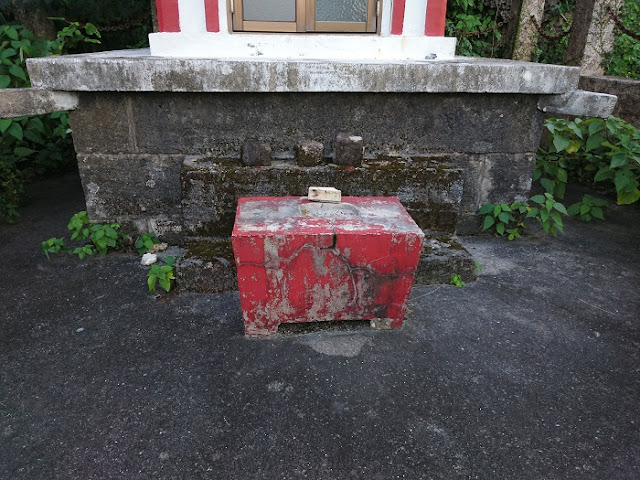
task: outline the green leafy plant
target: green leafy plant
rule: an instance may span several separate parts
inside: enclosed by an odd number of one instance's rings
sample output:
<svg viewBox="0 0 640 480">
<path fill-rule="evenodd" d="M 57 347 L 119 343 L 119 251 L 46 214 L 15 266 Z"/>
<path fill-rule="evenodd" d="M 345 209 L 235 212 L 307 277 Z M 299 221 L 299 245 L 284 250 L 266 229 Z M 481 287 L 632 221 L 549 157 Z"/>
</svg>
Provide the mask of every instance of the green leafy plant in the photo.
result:
<svg viewBox="0 0 640 480">
<path fill-rule="evenodd" d="M 88 218 L 86 211 L 81 211 L 71 217 L 67 227 L 71 235 L 71 240 L 75 242 L 86 242 L 75 247 L 71 252 L 83 259 L 87 256 L 91 256 L 97 254 L 104 256 L 111 250 L 118 250 L 123 249 L 126 245 L 130 237 L 119 231 L 121 225 L 117 223 L 104 225 L 100 224 L 91 224 Z M 67 249 L 60 248 L 54 251 L 58 245 L 64 245 L 64 240 L 53 238 L 41 243 L 45 252 L 54 253 Z"/>
<path fill-rule="evenodd" d="M 111 250 L 121 249 L 129 237 L 118 231 L 121 227 L 119 223 L 114 223 L 105 225 L 99 224 L 91 224 L 88 218 L 86 211 L 81 211 L 73 216 L 68 225 L 68 229 L 71 233 L 71 239 L 76 241 L 87 240 L 91 243 L 77 248 L 72 252 L 82 258 L 88 255 L 98 254 L 104 256 Z"/>
<path fill-rule="evenodd" d="M 91 256 L 95 254 L 96 253 L 96 249 L 94 245 L 90 244 L 85 244 L 85 245 L 77 247 L 71 252 L 76 255 L 81 259 L 83 259 L 87 256 Z"/>
<path fill-rule="evenodd" d="M 564 194 L 564 186 L 569 178 L 586 183 L 599 184 L 604 188 L 615 192 L 618 205 L 634 203 L 640 199 L 640 130 L 628 123 L 616 117 L 610 117 L 605 120 L 597 118 L 568 120 L 554 118 L 546 121 L 545 126 L 551 135 L 551 143 L 548 149 L 541 148 L 538 153 L 534 178 L 540 181 L 547 193 L 552 193 L 561 199 Z"/>
<path fill-rule="evenodd" d="M 485 216 L 483 223 L 483 231 L 493 228 L 498 235 L 504 236 L 506 233 L 510 241 L 516 238 L 520 238 L 525 226 L 524 221 L 527 215 L 527 204 L 520 202 L 514 202 L 510 204 L 504 203 L 496 204 L 488 203 L 482 206 L 478 213 Z"/>
<path fill-rule="evenodd" d="M 71 240 L 75 245 L 71 248 L 67 247 L 64 238 L 51 238 L 40 243 L 46 257 L 50 261 L 50 254 L 61 252 L 75 254 L 81 259 L 98 254 L 103 256 L 110 252 L 135 248 L 139 254 L 145 253 L 156 244 L 160 242 L 154 233 L 147 233 L 140 236 L 134 245 L 130 237 L 119 230 L 121 226 L 117 223 L 107 224 L 91 224 L 86 211 L 81 211 L 72 216 L 67 226 Z M 147 282 L 150 291 L 155 292 L 158 282 L 165 291 L 169 292 L 171 285 L 171 280 L 175 279 L 174 265 L 176 258 L 172 256 L 164 257 L 164 265 L 153 264 L 147 274 L 148 278 Z"/>
<path fill-rule="evenodd" d="M 461 275 L 457 274 L 452 274 L 450 278 L 450 284 L 457 287 L 464 287 L 466 284 L 462 279 Z"/>
<path fill-rule="evenodd" d="M 50 254 L 57 253 L 61 251 L 66 251 L 66 246 L 64 238 L 57 238 L 53 237 L 45 241 L 41 242 L 41 246 L 46 257 L 49 262 L 50 260 Z"/>
<path fill-rule="evenodd" d="M 589 222 L 594 218 L 604 220 L 604 210 L 608 207 L 608 203 L 606 200 L 597 198 L 590 195 L 585 194 L 582 199 L 582 200 L 571 205 L 567 210 L 569 215 L 578 217 L 581 221 Z"/>
<path fill-rule="evenodd" d="M 563 231 L 562 215 L 567 215 L 567 211 L 563 204 L 556 201 L 551 193 L 531 197 L 528 202 L 514 202 L 510 204 L 505 203 L 497 204 L 488 203 L 479 208 L 478 214 L 484 215 L 483 230 L 493 229 L 500 236 L 507 235 L 509 240 L 521 237 L 526 227 L 525 219 L 534 219 L 540 224 L 546 233 L 556 234 Z"/>
<path fill-rule="evenodd" d="M 476 0 L 449 0 L 447 7 L 446 25 L 447 36 L 457 37 L 456 54 L 466 56 L 474 56 L 493 57 L 501 46 L 500 41 L 502 37 L 497 20 L 498 15 L 495 9 L 488 6 L 484 3 Z"/>
<path fill-rule="evenodd" d="M 640 41 L 624 33 L 616 28 L 616 37 L 612 51 L 605 60 L 605 66 L 607 70 L 607 75 L 617 76 L 640 79 Z M 623 25 L 632 32 L 640 32 L 640 2 L 636 1 L 625 1 L 621 11 L 619 17 Z"/>
<path fill-rule="evenodd" d="M 142 255 L 148 252 L 152 249 L 154 245 L 160 243 L 159 239 L 155 235 L 155 234 L 151 232 L 140 236 L 135 243 L 135 247 L 138 253 L 138 254 Z"/>
<path fill-rule="evenodd" d="M 67 227 L 71 234 L 71 240 L 81 240 L 85 239 L 89 237 L 89 230 L 88 225 L 91 225 L 86 211 L 81 211 L 72 216 L 69 222 Z"/>
<path fill-rule="evenodd" d="M 562 203 L 556 201 L 551 193 L 546 193 L 543 195 L 535 195 L 529 200 L 539 205 L 530 207 L 527 214 L 528 218 L 534 218 L 540 223 L 546 233 L 551 233 L 556 236 L 557 232 L 563 233 L 563 224 L 561 214 L 567 216 L 568 212 Z"/>
<path fill-rule="evenodd" d="M 547 35 L 548 39 L 541 35 L 539 36 L 536 50 L 532 57 L 532 61 L 541 63 L 552 64 L 564 64 L 569 37 L 569 33 L 571 29 L 573 12 L 576 5 L 576 0 L 560 0 L 552 2 L 546 2 L 544 6 L 544 13 L 541 28 Z"/>
<path fill-rule="evenodd" d="M 121 247 L 123 242 L 126 240 L 126 236 L 117 231 L 120 229 L 120 224 L 116 223 L 106 225 L 93 225 L 88 229 L 90 230 L 89 239 L 95 247 L 97 253 L 104 256 L 108 253 L 109 249 L 117 250 Z"/>
<path fill-rule="evenodd" d="M 13 164 L 9 162 L 3 163 L 0 159 L 0 219 L 4 219 L 8 223 L 14 223 L 20 215 L 18 208 L 22 202 L 25 196 L 24 182 L 22 172 L 13 167 Z"/>
<path fill-rule="evenodd" d="M 483 266 L 476 260 L 474 260 L 475 272 L 478 274 L 482 272 L 483 268 Z"/>
<path fill-rule="evenodd" d="M 143 48 L 148 47 L 148 34 L 153 32 L 153 28 L 149 0 L 131 0 L 116 2 L 106 2 L 102 0 L 43 0 L 50 4 L 47 9 L 47 13 L 51 16 L 72 19 L 80 23 L 80 28 L 87 22 L 99 23 L 98 29 L 102 32 L 101 45 L 82 42 L 69 50 L 70 53 L 84 53 L 102 50 L 117 50 L 127 48 Z M 65 21 L 55 20 L 56 25 L 66 25 Z"/>
<path fill-rule="evenodd" d="M 167 292 L 169 292 L 171 288 L 171 280 L 175 279 L 174 270 L 175 257 L 169 256 L 164 258 L 164 265 L 156 264 L 152 265 L 147 275 L 148 279 L 147 280 L 148 287 L 150 292 L 155 293 L 157 284 L 159 283 L 161 287 Z"/>
<path fill-rule="evenodd" d="M 70 22 L 62 17 L 51 17 L 52 20 L 56 20 L 67 24 L 58 32 L 56 39 L 47 43 L 52 55 L 58 55 L 62 54 L 66 51 L 76 48 L 81 43 L 100 44 L 101 35 L 97 28 L 91 23 L 87 23 L 81 26 L 79 22 Z"/>
</svg>

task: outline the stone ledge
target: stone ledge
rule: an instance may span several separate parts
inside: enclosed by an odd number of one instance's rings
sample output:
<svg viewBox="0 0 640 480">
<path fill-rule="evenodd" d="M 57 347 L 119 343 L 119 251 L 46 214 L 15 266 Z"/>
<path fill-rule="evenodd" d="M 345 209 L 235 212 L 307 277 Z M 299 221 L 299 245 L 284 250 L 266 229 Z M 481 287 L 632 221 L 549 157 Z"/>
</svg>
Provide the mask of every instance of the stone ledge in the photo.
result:
<svg viewBox="0 0 640 480">
<path fill-rule="evenodd" d="M 548 97 L 544 97 L 539 101 L 538 108 L 545 113 L 556 115 L 565 115 L 606 118 L 612 114 L 618 97 L 609 94 L 592 92 L 581 90 L 576 90 L 560 95 L 553 95 Z"/>
<path fill-rule="evenodd" d="M 73 91 L 160 91 L 183 92 L 394 92 L 560 94 L 576 89 L 579 78 L 579 68 L 503 60 L 460 57 L 450 60 L 400 61 L 377 61 L 245 60 L 151 57 L 148 49 L 29 59 L 27 64 L 34 87 Z"/>
<path fill-rule="evenodd" d="M 460 243 L 455 235 L 425 231 L 425 243 L 416 274 L 415 285 L 449 284 L 452 275 L 458 274 L 464 282 L 476 281 L 477 277 L 477 269 L 473 257 Z"/>
<path fill-rule="evenodd" d="M 187 158 L 181 169 L 183 226 L 185 235 L 204 236 L 229 236 L 234 225 L 236 203 L 239 197 L 260 196 L 305 196 L 309 186 L 318 185 L 332 186 L 342 191 L 345 196 L 357 191 L 359 196 L 397 196 L 419 227 L 453 232 L 456 227 L 463 186 L 462 169 L 445 162 L 409 161 L 370 162 L 358 167 L 341 167 L 334 165 L 326 165 L 315 167 L 299 167 L 291 162 L 276 161 L 269 167 L 244 167 L 234 164 L 224 164 Z"/>
<path fill-rule="evenodd" d="M 69 92 L 61 92 L 32 88 L 9 88 L 0 90 L 0 118 L 11 118 L 52 113 L 57 111 L 70 110 L 75 109 L 78 105 L 79 100 L 77 95 Z"/>
<path fill-rule="evenodd" d="M 183 245 L 187 252 L 176 264 L 176 286 L 179 293 L 217 293 L 237 290 L 237 275 L 230 238 L 211 238 L 201 237 L 187 240 Z M 415 276 L 414 285 L 450 284 L 451 275 L 459 274 L 464 282 L 474 281 L 478 278 L 474 259 L 460 243 L 455 235 L 425 231 L 425 243 Z"/>
<path fill-rule="evenodd" d="M 617 96 L 618 100 L 612 114 L 640 127 L 640 80 L 626 78 L 606 76 L 580 76 L 579 88 L 590 91 L 612 94 Z"/>
</svg>

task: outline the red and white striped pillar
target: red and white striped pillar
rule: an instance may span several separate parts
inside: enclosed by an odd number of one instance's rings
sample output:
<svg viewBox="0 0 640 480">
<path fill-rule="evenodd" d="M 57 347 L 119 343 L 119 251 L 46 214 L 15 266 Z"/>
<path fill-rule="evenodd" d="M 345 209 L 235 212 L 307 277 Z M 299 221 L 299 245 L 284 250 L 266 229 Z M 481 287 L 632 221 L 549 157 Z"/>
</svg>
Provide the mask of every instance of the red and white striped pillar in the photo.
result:
<svg viewBox="0 0 640 480">
<path fill-rule="evenodd" d="M 226 11 L 219 11 L 225 9 L 227 4 L 218 0 L 156 0 L 159 32 L 210 32 L 215 33 L 220 32 L 220 14 L 226 15 Z M 446 8 L 447 0 L 385 0 L 391 3 L 390 35 L 417 36 L 431 36 L 440 37 L 444 36 Z M 383 9 L 383 16 L 390 10 Z M 386 23 L 383 17 L 382 23 Z"/>
<path fill-rule="evenodd" d="M 159 32 L 149 35 L 151 55 L 171 57 L 224 58 L 298 59 L 305 58 L 349 61 L 367 59 L 408 60 L 443 59 L 454 57 L 456 38 L 444 37 L 445 25 L 446 0 L 383 0 L 380 21 L 380 35 L 348 35 L 329 33 L 306 35 L 296 33 L 269 35 L 231 31 L 229 24 L 229 0 L 156 0 Z"/>
<path fill-rule="evenodd" d="M 440 37 L 444 36 L 445 30 L 445 21 L 447 0 L 393 0 L 391 22 L 391 35 L 416 36 L 429 36 Z"/>
<path fill-rule="evenodd" d="M 181 32 L 198 33 L 205 32 L 216 33 L 220 31 L 219 11 L 218 0 L 155 0 L 156 4 L 159 32 Z"/>
</svg>

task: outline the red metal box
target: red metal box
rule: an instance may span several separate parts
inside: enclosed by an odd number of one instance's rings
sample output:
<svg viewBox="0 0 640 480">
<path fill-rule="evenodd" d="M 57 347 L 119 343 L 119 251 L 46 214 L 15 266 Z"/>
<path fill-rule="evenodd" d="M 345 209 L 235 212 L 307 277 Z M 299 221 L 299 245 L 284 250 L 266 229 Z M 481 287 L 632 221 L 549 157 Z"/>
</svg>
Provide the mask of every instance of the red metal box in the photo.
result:
<svg viewBox="0 0 640 480">
<path fill-rule="evenodd" d="M 344 197 L 342 203 L 315 203 L 299 197 L 255 197 L 239 199 L 232 239 L 246 336 L 267 336 L 276 332 L 280 323 L 356 320 L 376 320 L 376 324 L 392 328 L 401 328 L 409 295 L 422 249 L 424 234 L 395 197 Z"/>
</svg>

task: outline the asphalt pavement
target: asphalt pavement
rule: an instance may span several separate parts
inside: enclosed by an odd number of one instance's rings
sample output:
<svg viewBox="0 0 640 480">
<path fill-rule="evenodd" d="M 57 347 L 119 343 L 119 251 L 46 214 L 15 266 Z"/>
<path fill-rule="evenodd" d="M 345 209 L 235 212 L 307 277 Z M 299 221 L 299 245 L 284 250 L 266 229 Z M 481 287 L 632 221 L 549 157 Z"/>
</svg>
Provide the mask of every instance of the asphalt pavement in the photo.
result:
<svg viewBox="0 0 640 480">
<path fill-rule="evenodd" d="M 59 255 L 48 262 L 40 249 L 41 240 L 65 234 L 68 219 L 85 205 L 78 178 L 71 175 L 33 185 L 33 201 L 17 225 L 0 225 L 0 479 L 447 479 L 640 479 L 640 208 L 613 206 L 608 221 L 586 224 L 569 219 L 565 234 L 554 238 L 537 233 L 514 243 L 487 235 L 460 239 L 482 267 L 478 281 L 461 288 L 445 285 L 414 288 L 404 327 L 398 331 L 326 331 L 264 340 L 244 338 L 238 294 L 152 296 L 147 292 L 145 270 L 133 254 L 117 254 L 84 260 Z"/>
</svg>

